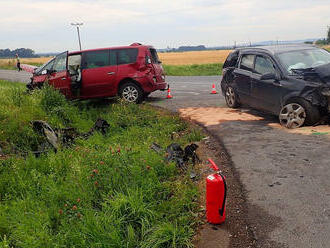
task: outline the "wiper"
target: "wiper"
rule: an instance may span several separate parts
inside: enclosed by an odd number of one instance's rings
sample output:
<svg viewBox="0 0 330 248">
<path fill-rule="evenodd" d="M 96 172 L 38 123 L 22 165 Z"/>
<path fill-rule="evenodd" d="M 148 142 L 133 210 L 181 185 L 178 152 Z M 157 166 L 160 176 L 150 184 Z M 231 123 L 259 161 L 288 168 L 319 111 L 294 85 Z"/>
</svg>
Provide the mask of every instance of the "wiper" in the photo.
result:
<svg viewBox="0 0 330 248">
<path fill-rule="evenodd" d="M 294 69 L 290 69 L 290 71 L 294 73 L 299 75 L 303 74 L 307 72 L 312 72 L 312 73 L 314 72 L 314 68 L 310 67 L 311 68 L 304 68 Z"/>
</svg>

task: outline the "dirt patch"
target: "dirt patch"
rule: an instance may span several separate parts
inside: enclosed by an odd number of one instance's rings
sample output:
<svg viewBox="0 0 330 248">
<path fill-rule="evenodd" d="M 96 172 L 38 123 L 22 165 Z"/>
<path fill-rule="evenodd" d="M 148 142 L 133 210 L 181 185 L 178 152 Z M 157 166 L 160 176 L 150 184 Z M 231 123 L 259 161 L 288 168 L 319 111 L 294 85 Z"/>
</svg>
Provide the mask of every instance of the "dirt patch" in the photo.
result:
<svg viewBox="0 0 330 248">
<path fill-rule="evenodd" d="M 242 109 L 236 109 L 213 107 L 197 107 L 195 108 L 187 108 L 179 109 L 179 112 L 182 117 L 195 121 L 205 126 L 209 126 L 216 125 L 226 122 L 231 121 L 266 121 L 262 124 L 269 126 L 273 128 L 280 129 L 286 132 L 290 133 L 294 133 L 308 135 L 321 135 L 330 136 L 330 125 L 307 126 L 295 129 L 288 129 L 282 126 L 277 122 L 277 118 L 269 114 L 265 114 L 261 112 L 254 111 Z"/>
<path fill-rule="evenodd" d="M 245 121 L 249 120 L 250 121 L 263 120 L 263 117 L 253 115 L 245 112 L 241 110 L 236 110 L 227 108 L 209 107 L 201 108 L 189 108 L 179 109 L 179 113 L 183 118 L 187 118 L 200 123 L 205 126 L 217 125 L 224 122 L 231 121 Z"/>
</svg>

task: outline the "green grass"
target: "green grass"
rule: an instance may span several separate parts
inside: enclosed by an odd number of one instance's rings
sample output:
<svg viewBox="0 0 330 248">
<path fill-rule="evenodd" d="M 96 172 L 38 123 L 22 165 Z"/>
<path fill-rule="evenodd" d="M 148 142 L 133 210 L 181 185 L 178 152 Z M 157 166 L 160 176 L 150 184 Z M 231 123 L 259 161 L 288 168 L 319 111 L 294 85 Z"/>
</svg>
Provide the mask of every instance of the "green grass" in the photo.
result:
<svg viewBox="0 0 330 248">
<path fill-rule="evenodd" d="M 222 68 L 223 64 L 219 63 L 215 63 L 217 64 L 209 64 L 189 65 L 163 65 L 165 71 L 167 76 L 206 76 L 221 75 L 222 73 Z"/>
<path fill-rule="evenodd" d="M 140 105 L 99 101 L 68 102 L 62 95 L 48 87 L 31 95 L 25 94 L 24 85 L 0 81 L 0 145 L 7 157 L 0 159 L 0 247 L 149 247 L 191 247 L 196 221 L 198 190 L 188 177 L 189 173 L 181 174 L 173 163 L 166 163 L 163 158 L 164 154 L 158 154 L 150 150 L 150 143 L 156 142 L 163 146 L 176 142 L 183 145 L 201 139 L 202 135 L 199 131 L 191 128 L 177 117 L 154 109 L 148 105 Z M 97 118 L 105 118 L 110 124 L 109 132 L 104 136 L 98 132 L 88 139 L 77 139 L 74 146 L 68 148 L 62 147 L 56 153 L 49 152 L 38 158 L 27 152 L 38 149 L 44 138 L 32 132 L 30 120 L 45 120 L 53 127 L 75 127 L 81 132 L 87 132 Z M 179 132 L 183 134 L 173 142 L 170 138 L 172 132 Z M 18 154 L 28 154 L 23 157 Z"/>
</svg>

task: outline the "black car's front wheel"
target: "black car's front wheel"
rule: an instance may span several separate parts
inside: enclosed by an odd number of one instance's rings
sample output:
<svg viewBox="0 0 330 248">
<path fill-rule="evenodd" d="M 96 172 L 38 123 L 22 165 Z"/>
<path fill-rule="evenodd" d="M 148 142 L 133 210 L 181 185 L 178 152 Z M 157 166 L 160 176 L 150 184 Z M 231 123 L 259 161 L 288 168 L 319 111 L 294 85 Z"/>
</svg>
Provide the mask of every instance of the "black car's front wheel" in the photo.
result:
<svg viewBox="0 0 330 248">
<path fill-rule="evenodd" d="M 297 100 L 287 103 L 281 110 L 279 116 L 280 123 L 281 125 L 291 129 L 300 127 L 304 125 L 304 124 L 308 125 L 312 125 L 316 123 L 320 120 L 320 113 L 317 107 L 313 106 L 309 102 L 302 99 L 295 99 Z"/>
<path fill-rule="evenodd" d="M 228 107 L 232 108 L 236 108 L 239 107 L 240 104 L 239 104 L 237 95 L 233 88 L 229 86 L 227 88 L 226 86 L 225 97 L 226 103 Z"/>
</svg>

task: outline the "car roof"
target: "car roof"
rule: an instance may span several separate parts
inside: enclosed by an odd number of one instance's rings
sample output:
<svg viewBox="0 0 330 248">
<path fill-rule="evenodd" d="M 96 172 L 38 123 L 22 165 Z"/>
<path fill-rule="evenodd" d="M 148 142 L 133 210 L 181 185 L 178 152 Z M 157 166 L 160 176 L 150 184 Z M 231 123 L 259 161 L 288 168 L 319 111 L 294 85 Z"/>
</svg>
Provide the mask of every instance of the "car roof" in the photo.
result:
<svg viewBox="0 0 330 248">
<path fill-rule="evenodd" d="M 143 45 L 139 43 L 134 43 L 128 46 L 123 46 L 111 47 L 99 48 L 83 50 L 79 51 L 75 51 L 69 52 L 70 55 L 77 54 L 81 53 L 82 52 L 99 51 L 101 50 L 114 49 L 127 49 L 140 47 L 141 49 L 141 47 L 148 48 L 154 48 L 150 45 Z"/>
<path fill-rule="evenodd" d="M 242 52 L 254 52 L 258 51 L 263 52 L 267 52 L 274 55 L 275 54 L 286 52 L 296 51 L 300 50 L 313 49 L 319 49 L 319 48 L 312 45 L 304 44 L 292 44 L 288 45 L 282 45 L 262 46 L 255 47 L 241 48 L 236 49 Z"/>
</svg>

